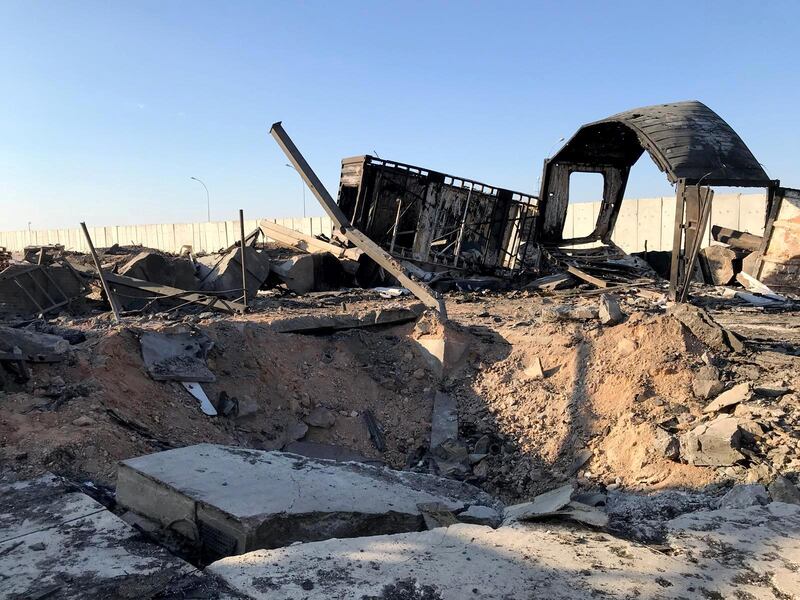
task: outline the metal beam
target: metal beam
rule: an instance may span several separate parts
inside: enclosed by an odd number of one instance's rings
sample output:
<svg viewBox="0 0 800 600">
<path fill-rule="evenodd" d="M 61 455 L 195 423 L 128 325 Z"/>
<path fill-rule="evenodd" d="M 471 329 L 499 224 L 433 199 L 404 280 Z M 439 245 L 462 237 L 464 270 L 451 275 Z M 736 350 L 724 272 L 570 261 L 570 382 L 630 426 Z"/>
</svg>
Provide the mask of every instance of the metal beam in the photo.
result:
<svg viewBox="0 0 800 600">
<path fill-rule="evenodd" d="M 270 133 L 284 152 L 287 157 L 311 191 L 318 200 L 327 214 L 342 231 L 351 224 L 297 148 L 282 127 L 281 122 L 276 122 L 271 126 Z"/>
<path fill-rule="evenodd" d="M 279 122 L 273 124 L 270 133 L 284 152 L 327 213 L 347 239 L 366 254 L 381 267 L 390 273 L 427 306 L 438 311 L 441 319 L 446 320 L 446 307 L 443 299 L 427 285 L 413 280 L 404 267 L 389 254 L 362 232 L 355 229 L 328 192 L 292 141 Z"/>
<path fill-rule="evenodd" d="M 121 322 L 120 311 L 116 301 L 116 298 L 108 284 L 101 267 L 100 261 L 87 228 L 85 222 L 81 222 L 80 224 L 84 234 L 99 276 L 103 288 L 105 292 L 113 313 L 116 324 Z"/>
</svg>

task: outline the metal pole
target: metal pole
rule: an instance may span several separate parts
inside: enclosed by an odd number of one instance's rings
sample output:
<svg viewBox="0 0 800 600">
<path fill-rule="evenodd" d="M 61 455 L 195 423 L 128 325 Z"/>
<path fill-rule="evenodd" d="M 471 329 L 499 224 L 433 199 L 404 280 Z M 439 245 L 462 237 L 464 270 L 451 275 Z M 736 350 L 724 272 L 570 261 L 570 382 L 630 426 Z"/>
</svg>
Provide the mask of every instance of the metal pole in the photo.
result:
<svg viewBox="0 0 800 600">
<path fill-rule="evenodd" d="M 241 246 L 242 287 L 243 291 L 243 303 L 246 309 L 247 307 L 247 277 L 245 253 L 246 240 L 244 222 L 243 210 L 241 208 L 239 211 Z"/>
<path fill-rule="evenodd" d="M 81 222 L 80 224 L 86 239 L 100 279 L 103 288 L 105 292 L 114 315 L 115 320 L 118 324 L 121 321 L 119 308 L 116 303 L 116 299 L 111 290 L 102 272 L 100 261 L 94 246 L 87 228 L 85 222 Z"/>
<path fill-rule="evenodd" d="M 193 176 L 189 178 L 200 183 L 204 188 L 206 192 L 207 198 L 207 218 L 208 222 L 211 222 L 210 213 L 210 197 L 208 189 L 206 185 L 203 181 L 196 177 Z"/>
</svg>

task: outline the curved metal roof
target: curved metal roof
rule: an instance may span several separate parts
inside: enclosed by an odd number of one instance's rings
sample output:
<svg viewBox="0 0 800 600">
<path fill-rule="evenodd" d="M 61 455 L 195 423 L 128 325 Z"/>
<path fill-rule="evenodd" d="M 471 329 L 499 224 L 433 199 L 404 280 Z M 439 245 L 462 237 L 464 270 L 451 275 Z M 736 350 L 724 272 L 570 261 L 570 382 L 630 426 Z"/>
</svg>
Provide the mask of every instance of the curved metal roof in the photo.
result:
<svg viewBox="0 0 800 600">
<path fill-rule="evenodd" d="M 718 185 L 767 186 L 771 181 L 761 166 L 736 132 L 716 113 L 699 101 L 687 101 L 644 107 L 626 111 L 581 127 L 578 131 L 551 160 L 628 167 L 634 164 L 645 149 L 672 183 L 681 178 L 694 183 L 701 179 L 707 184 Z"/>
</svg>

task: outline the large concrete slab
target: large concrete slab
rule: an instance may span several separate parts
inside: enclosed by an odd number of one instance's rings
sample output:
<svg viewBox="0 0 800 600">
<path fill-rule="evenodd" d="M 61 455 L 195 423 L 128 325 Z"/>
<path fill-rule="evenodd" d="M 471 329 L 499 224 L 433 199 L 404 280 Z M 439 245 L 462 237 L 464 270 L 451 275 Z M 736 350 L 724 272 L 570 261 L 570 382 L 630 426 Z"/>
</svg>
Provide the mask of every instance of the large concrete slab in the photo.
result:
<svg viewBox="0 0 800 600">
<path fill-rule="evenodd" d="M 304 457 L 288 453 L 251 450 L 208 444 L 201 444 L 127 460 L 121 463 L 118 472 L 117 501 L 124 506 L 187 535 L 198 535 L 210 554 L 225 555 L 241 553 L 257 548 L 274 548 L 300 541 L 310 541 L 422 530 L 425 525 L 418 503 L 439 503 L 456 513 L 472 505 L 497 506 L 492 498 L 474 487 L 460 482 L 423 474 L 395 471 L 381 467 L 352 462 L 338 462 Z"/>
<path fill-rule="evenodd" d="M 357 598 L 398 598 L 444 600 L 483 599 L 528 600 L 534 598 L 572 599 L 599 598 L 746 598 L 753 599 L 796 598 L 800 587 L 800 575 L 795 567 L 800 559 L 800 506 L 775 503 L 736 511 L 715 511 L 678 519 L 670 525 L 669 552 L 585 530 L 549 524 L 510 526 L 497 529 L 463 524 L 424 532 L 302 544 L 280 549 L 258 551 L 223 559 L 207 568 L 231 586 L 254 599 L 262 598 L 339 600 Z"/>
<path fill-rule="evenodd" d="M 0 526 L 2 530 L 0 545 L 0 598 L 148 598 L 167 589 L 195 569 L 147 540 L 142 535 L 88 496 L 73 490 L 53 476 L 46 476 L 39 479 L 0 486 Z"/>
</svg>

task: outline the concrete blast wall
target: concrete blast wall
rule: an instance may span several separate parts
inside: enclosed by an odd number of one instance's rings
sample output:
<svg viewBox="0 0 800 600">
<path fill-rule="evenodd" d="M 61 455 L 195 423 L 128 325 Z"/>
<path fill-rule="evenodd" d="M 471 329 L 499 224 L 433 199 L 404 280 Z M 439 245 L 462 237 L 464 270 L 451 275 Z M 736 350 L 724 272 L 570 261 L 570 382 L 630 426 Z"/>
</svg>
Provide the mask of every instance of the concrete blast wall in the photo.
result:
<svg viewBox="0 0 800 600">
<path fill-rule="evenodd" d="M 178 252 L 183 245 L 191 245 L 195 251 L 212 252 L 229 246 L 239 240 L 239 221 L 225 221 L 221 222 L 89 227 L 90 234 L 96 247 L 108 247 L 114 244 L 125 245 L 137 244 L 170 252 Z M 623 202 L 612 239 L 627 252 L 650 250 L 672 250 L 675 207 L 675 197 L 627 199 Z M 726 227 L 759 235 L 763 234 L 766 202 L 764 194 L 716 194 L 713 201 L 711 224 Z M 68 250 L 88 251 L 82 232 L 78 227 L 69 229 L 0 232 L 0 245 L 15 252 L 28 245 L 49 244 L 63 244 Z M 566 238 L 586 235 L 591 232 L 597 217 L 600 202 L 572 203 L 568 209 L 564 232 Z M 331 234 L 332 224 L 328 217 L 310 217 L 268 220 L 310 235 Z M 246 220 L 244 230 L 248 233 L 257 228 L 257 220 Z M 710 227 L 704 238 L 706 246 L 711 242 Z"/>
</svg>

